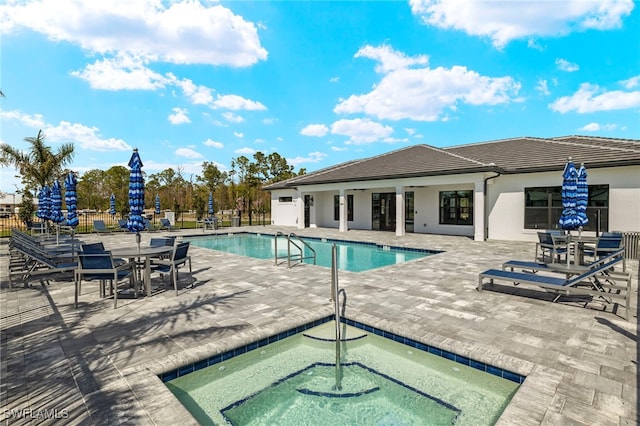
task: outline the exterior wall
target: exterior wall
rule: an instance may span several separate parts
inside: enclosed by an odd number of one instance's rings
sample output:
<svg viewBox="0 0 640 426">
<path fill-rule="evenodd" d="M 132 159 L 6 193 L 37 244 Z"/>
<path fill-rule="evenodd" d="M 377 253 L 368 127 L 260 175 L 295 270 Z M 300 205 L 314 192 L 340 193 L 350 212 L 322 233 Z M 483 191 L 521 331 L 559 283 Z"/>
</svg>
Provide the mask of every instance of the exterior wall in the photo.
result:
<svg viewBox="0 0 640 426">
<path fill-rule="evenodd" d="M 287 226 L 297 226 L 298 215 L 297 212 L 297 204 L 299 201 L 297 198 L 297 191 L 290 189 L 286 189 L 282 190 L 275 190 L 271 192 L 271 219 L 272 225 Z M 291 196 L 293 200 L 292 202 L 280 202 L 279 197 Z M 299 218 L 302 220 L 305 218 Z"/>
<path fill-rule="evenodd" d="M 489 182 L 487 203 L 489 231 L 488 238 L 502 240 L 537 241 L 537 230 L 524 228 L 524 188 L 534 186 L 560 186 L 562 182 L 561 172 L 538 173 L 513 175 L 503 175 Z M 587 169 L 589 185 L 602 184 L 609 184 L 609 230 L 640 232 L 640 166 L 599 169 Z"/>
<path fill-rule="evenodd" d="M 371 193 L 376 192 L 395 193 L 397 185 L 402 185 L 404 192 L 413 191 L 415 204 L 414 233 L 423 233 L 466 236 L 481 239 L 485 231 L 475 228 L 484 226 L 478 215 L 483 209 L 474 209 L 474 226 L 439 225 L 439 192 L 449 190 L 476 190 L 476 199 L 482 196 L 483 180 L 494 175 L 490 173 L 485 175 L 461 175 L 350 183 L 351 187 L 344 184 L 308 186 L 300 194 L 294 189 L 272 191 L 272 224 L 286 226 L 299 226 L 304 220 L 302 202 L 305 193 L 314 196 L 314 204 L 311 208 L 311 226 L 334 228 L 339 228 L 339 221 L 334 219 L 334 195 L 338 195 L 341 187 L 345 189 L 345 194 L 354 196 L 354 220 L 348 222 L 348 229 L 370 230 L 372 226 L 371 209 Z M 484 209 L 487 215 L 488 238 L 498 240 L 537 241 L 537 231 L 532 229 L 524 229 L 524 188 L 534 186 L 560 186 L 562 182 L 561 172 L 551 172 L 509 175 L 502 175 L 487 181 L 487 195 Z M 609 229 L 630 232 L 640 232 L 640 166 L 601 169 L 587 169 L 589 185 L 609 184 Z M 289 203 L 280 203 L 277 198 L 290 195 L 294 200 Z"/>
</svg>

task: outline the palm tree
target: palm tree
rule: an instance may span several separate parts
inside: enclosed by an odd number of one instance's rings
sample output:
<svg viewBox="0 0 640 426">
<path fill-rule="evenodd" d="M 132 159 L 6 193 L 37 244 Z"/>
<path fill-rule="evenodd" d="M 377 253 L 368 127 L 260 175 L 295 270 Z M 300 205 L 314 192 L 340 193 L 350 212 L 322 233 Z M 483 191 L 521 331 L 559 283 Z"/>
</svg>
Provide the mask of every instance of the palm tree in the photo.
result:
<svg viewBox="0 0 640 426">
<path fill-rule="evenodd" d="M 64 171 L 64 167 L 72 161 L 74 153 L 74 145 L 71 143 L 61 144 L 56 153 L 53 152 L 51 147 L 45 145 L 44 141 L 46 136 L 41 129 L 35 137 L 25 137 L 23 140 L 31 145 L 30 151 L 22 151 L 11 146 L 5 143 L 0 144 L 1 165 L 14 166 L 20 173 L 22 177 L 22 182 L 26 189 L 38 189 L 58 178 L 62 177 Z"/>
</svg>

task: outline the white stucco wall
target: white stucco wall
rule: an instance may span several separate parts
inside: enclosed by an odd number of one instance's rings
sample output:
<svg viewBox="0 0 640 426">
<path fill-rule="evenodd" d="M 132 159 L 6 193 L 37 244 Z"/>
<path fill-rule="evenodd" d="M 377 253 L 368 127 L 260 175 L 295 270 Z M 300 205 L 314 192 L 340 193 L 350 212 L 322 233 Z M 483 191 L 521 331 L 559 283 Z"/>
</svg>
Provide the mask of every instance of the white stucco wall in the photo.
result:
<svg viewBox="0 0 640 426">
<path fill-rule="evenodd" d="M 439 192 L 450 190 L 482 190 L 482 181 L 494 173 L 483 175 L 461 175 L 352 183 L 352 187 L 345 190 L 345 194 L 354 196 L 354 220 L 348 222 L 348 229 L 371 229 L 371 193 L 376 192 L 395 193 L 397 185 L 403 185 L 405 192 L 413 191 L 415 203 L 414 232 L 477 237 L 480 232 L 472 226 L 439 225 Z M 561 172 L 547 172 L 513 175 L 504 175 L 488 180 L 486 204 L 488 234 L 486 238 L 500 240 L 537 241 L 536 229 L 524 229 L 524 188 L 535 186 L 560 186 L 562 182 Z M 640 232 L 640 166 L 588 170 L 588 181 L 589 185 L 604 184 L 609 185 L 609 230 Z M 303 187 L 302 195 L 311 193 L 314 197 L 314 205 L 311 209 L 311 226 L 338 228 L 340 223 L 334 219 L 334 195 L 339 195 L 339 187 L 347 187 L 347 184 Z M 299 221 L 305 221 L 297 190 L 272 190 L 272 220 L 275 225 L 298 226 Z M 277 201 L 281 196 L 293 196 L 293 202 L 285 203 Z M 474 212 L 474 224 L 481 226 L 481 221 L 477 220 L 478 211 Z"/>
<path fill-rule="evenodd" d="M 513 175 L 504 175 L 492 180 L 494 182 L 488 186 L 488 194 L 487 201 L 489 233 L 488 238 L 502 240 L 537 241 L 537 231 L 532 229 L 524 229 L 524 188 L 535 186 L 560 186 L 562 182 L 561 173 L 554 172 Z M 609 230 L 640 232 L 640 166 L 625 167 L 587 170 L 588 176 L 588 185 L 609 185 Z"/>
</svg>

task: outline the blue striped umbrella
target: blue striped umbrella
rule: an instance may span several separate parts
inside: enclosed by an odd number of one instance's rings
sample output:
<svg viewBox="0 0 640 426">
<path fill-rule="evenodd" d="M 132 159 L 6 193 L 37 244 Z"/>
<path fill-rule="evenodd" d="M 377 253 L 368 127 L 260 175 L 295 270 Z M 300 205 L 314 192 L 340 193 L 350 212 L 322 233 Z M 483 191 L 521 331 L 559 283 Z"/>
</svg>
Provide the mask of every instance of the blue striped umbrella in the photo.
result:
<svg viewBox="0 0 640 426">
<path fill-rule="evenodd" d="M 208 202 L 208 213 L 210 216 L 213 215 L 214 211 L 214 206 L 213 195 L 210 191 Z"/>
<path fill-rule="evenodd" d="M 50 190 L 48 186 L 49 185 L 45 185 L 40 191 L 38 195 L 38 209 L 36 213 L 36 216 L 42 219 L 46 220 L 50 219 Z"/>
<path fill-rule="evenodd" d="M 77 199 L 76 190 L 77 180 L 74 173 L 70 172 L 65 180 L 65 202 L 67 210 L 67 225 L 74 228 L 78 225 L 79 221 L 76 211 L 77 211 Z"/>
<path fill-rule="evenodd" d="M 155 198 L 155 214 L 157 215 L 161 213 L 161 206 L 159 194 L 157 194 Z"/>
<path fill-rule="evenodd" d="M 116 198 L 114 193 L 112 193 L 110 197 L 110 208 L 109 213 L 113 216 L 117 215 L 116 214 Z"/>
<path fill-rule="evenodd" d="M 62 222 L 65 220 L 64 216 L 62 212 L 62 197 L 60 184 L 58 180 L 54 180 L 51 191 L 51 198 L 50 196 L 51 203 L 50 218 L 53 222 L 57 224 Z"/>
<path fill-rule="evenodd" d="M 579 167 L 578 173 L 576 195 L 576 206 L 578 223 L 578 227 L 581 228 L 588 224 L 589 220 L 586 213 L 588 202 L 589 195 L 589 191 L 587 181 L 587 173 L 586 169 L 583 164 Z"/>
<path fill-rule="evenodd" d="M 144 229 L 145 225 L 142 216 L 144 209 L 144 181 L 142 171 L 143 164 L 138 153 L 138 149 L 136 147 L 128 164 L 130 168 L 129 197 L 129 204 L 130 210 L 129 219 L 127 223 L 127 228 L 132 232 L 136 232 L 137 233 Z"/>
<path fill-rule="evenodd" d="M 559 220 L 559 224 L 562 229 L 569 230 L 573 230 L 579 228 L 579 221 L 577 215 L 577 211 L 576 206 L 578 173 L 573 163 L 571 158 L 569 158 L 563 172 L 562 197 L 563 210 Z"/>
</svg>

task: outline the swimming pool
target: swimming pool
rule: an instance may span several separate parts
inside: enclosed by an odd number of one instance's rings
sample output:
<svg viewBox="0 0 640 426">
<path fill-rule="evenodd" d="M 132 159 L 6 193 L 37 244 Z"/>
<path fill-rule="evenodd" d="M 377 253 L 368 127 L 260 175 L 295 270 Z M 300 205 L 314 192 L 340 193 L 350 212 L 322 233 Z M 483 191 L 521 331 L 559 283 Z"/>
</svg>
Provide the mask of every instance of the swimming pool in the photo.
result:
<svg viewBox="0 0 640 426">
<path fill-rule="evenodd" d="M 335 390 L 335 343 L 332 339 L 333 321 L 325 322 L 294 334 L 285 333 L 286 337 L 275 336 L 239 349 L 240 353 L 228 352 L 163 375 L 161 379 L 200 424 L 209 425 L 223 424 L 264 425 L 320 424 L 343 425 L 366 424 L 447 424 L 480 426 L 494 424 L 517 390 L 524 377 L 394 335 L 347 320 L 352 326 L 342 324 L 343 329 L 341 390 Z"/>
<path fill-rule="evenodd" d="M 360 272 L 426 257 L 441 252 L 430 250 L 383 246 L 377 244 L 348 241 L 303 237 L 304 241 L 310 245 L 316 252 L 316 264 L 325 267 L 331 267 L 331 245 L 336 244 L 338 251 L 338 269 L 353 272 Z M 196 246 L 259 259 L 275 259 L 275 235 L 251 233 L 235 233 L 233 234 L 219 234 L 210 236 L 184 238 Z M 277 244 L 278 256 L 286 258 L 287 252 L 287 238 L 279 235 Z M 311 256 L 311 251 L 303 246 L 303 258 Z M 312 263 L 310 259 L 305 259 L 304 263 Z"/>
</svg>

